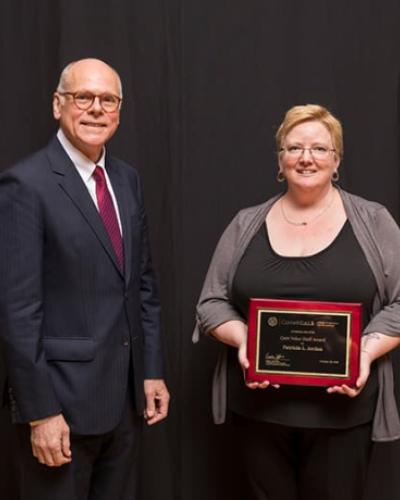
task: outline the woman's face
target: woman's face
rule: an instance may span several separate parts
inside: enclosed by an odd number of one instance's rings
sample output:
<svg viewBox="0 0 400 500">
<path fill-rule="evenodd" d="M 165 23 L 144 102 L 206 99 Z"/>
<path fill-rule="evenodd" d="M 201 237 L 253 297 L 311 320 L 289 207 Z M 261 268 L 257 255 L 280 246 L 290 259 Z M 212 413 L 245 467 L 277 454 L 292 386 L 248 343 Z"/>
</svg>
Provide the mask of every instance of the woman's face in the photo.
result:
<svg viewBox="0 0 400 500">
<path fill-rule="evenodd" d="M 299 124 L 292 129 L 283 140 L 282 147 L 283 151 L 279 155 L 279 164 L 280 170 L 286 178 L 289 188 L 307 189 L 322 188 L 327 187 L 331 182 L 333 172 L 338 168 L 340 161 L 338 156 L 335 151 L 331 135 L 327 128 L 320 121 L 310 121 Z"/>
</svg>

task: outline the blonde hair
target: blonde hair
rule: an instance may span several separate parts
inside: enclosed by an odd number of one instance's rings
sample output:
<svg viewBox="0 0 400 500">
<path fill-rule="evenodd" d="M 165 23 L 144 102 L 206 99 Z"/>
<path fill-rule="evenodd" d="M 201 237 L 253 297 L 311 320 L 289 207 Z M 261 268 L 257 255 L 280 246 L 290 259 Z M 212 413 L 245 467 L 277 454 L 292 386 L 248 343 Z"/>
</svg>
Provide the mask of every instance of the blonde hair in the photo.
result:
<svg viewBox="0 0 400 500">
<path fill-rule="evenodd" d="M 302 123 L 312 121 L 317 121 L 323 124 L 331 134 L 334 148 L 338 156 L 341 158 L 343 157 L 343 133 L 342 126 L 339 120 L 330 113 L 327 109 L 322 106 L 314 104 L 307 104 L 305 105 L 298 105 L 291 108 L 286 112 L 284 119 L 278 129 L 275 136 L 277 148 L 278 152 L 281 149 L 283 141 L 289 132 L 296 126 Z"/>
</svg>

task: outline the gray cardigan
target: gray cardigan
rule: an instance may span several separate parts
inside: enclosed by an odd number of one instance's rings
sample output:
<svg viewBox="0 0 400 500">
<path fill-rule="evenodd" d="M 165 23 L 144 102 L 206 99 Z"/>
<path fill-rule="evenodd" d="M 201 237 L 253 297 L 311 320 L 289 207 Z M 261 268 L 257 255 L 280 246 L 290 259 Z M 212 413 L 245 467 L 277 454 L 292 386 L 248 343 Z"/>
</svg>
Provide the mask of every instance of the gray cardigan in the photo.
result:
<svg viewBox="0 0 400 500">
<path fill-rule="evenodd" d="M 349 222 L 371 268 L 377 284 L 377 292 L 373 301 L 372 318 L 362 334 L 377 332 L 391 336 L 400 336 L 400 229 L 387 210 L 380 204 L 363 199 L 339 189 Z M 198 342 L 201 334 L 206 334 L 221 324 L 231 320 L 244 320 L 231 304 L 231 286 L 239 262 L 250 241 L 264 222 L 267 214 L 274 203 L 282 195 L 278 195 L 263 204 L 241 210 L 225 230 L 216 248 L 209 267 L 197 307 L 196 326 L 193 336 L 193 341 Z M 379 389 L 373 425 L 372 437 L 373 441 L 390 441 L 400 438 L 400 421 L 394 395 L 392 364 L 390 357 L 387 355 L 377 360 Z M 223 423 L 226 415 L 227 377 L 226 373 L 227 359 L 227 347 L 221 343 L 221 351 L 214 374 L 212 404 L 213 414 L 215 423 Z"/>
</svg>

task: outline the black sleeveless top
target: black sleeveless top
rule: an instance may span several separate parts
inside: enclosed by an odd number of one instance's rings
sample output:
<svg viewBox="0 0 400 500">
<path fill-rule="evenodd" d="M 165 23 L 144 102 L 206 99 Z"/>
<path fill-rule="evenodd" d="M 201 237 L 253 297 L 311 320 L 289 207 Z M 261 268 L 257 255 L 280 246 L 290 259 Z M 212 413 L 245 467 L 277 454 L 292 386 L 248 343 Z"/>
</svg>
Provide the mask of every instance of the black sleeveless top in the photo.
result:
<svg viewBox="0 0 400 500">
<path fill-rule="evenodd" d="M 235 307 L 246 319 L 249 297 L 348 302 L 361 302 L 363 306 L 363 327 L 369 322 L 373 298 L 376 292 L 376 284 L 375 279 L 350 225 L 347 221 L 333 242 L 327 247 L 314 255 L 303 257 L 287 257 L 279 255 L 271 248 L 265 223 L 251 241 L 240 262 L 233 280 L 232 300 Z M 237 350 L 230 347 L 228 358 L 228 408 L 235 413 L 254 419 L 297 427 L 318 428 L 346 428 L 372 421 L 377 393 L 377 380 L 376 371 L 373 367 L 368 381 L 362 392 L 354 399 L 340 394 L 327 394 L 325 388 L 284 385 L 277 389 L 270 387 L 265 390 L 251 390 L 245 386 L 242 371 L 237 361 Z"/>
</svg>

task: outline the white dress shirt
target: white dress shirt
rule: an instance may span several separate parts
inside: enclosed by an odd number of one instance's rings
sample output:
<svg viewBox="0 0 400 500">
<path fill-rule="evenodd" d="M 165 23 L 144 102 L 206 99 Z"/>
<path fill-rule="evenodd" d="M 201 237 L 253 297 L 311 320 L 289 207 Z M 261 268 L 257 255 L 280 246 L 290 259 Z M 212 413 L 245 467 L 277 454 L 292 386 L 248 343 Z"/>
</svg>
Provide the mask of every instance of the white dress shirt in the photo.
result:
<svg viewBox="0 0 400 500">
<path fill-rule="evenodd" d="M 101 167 L 105 173 L 106 183 L 112 199 L 116 213 L 121 234 L 122 236 L 122 228 L 118 205 L 105 165 L 105 150 L 104 146 L 101 157 L 97 163 L 93 162 L 82 153 L 75 147 L 71 143 L 60 128 L 57 133 L 57 137 L 68 156 L 71 160 L 81 177 L 98 211 L 98 205 L 96 193 L 96 182 L 93 176 L 96 166 Z"/>
</svg>

